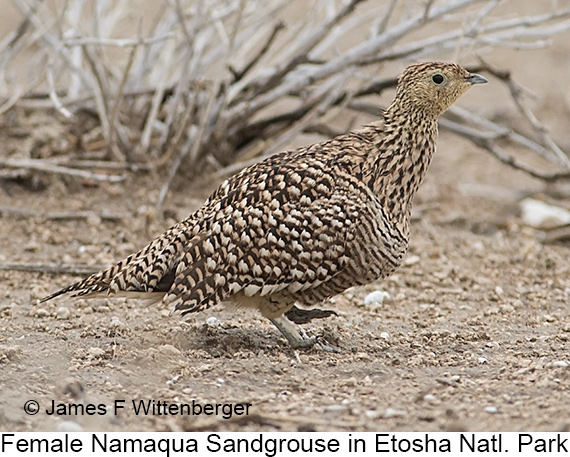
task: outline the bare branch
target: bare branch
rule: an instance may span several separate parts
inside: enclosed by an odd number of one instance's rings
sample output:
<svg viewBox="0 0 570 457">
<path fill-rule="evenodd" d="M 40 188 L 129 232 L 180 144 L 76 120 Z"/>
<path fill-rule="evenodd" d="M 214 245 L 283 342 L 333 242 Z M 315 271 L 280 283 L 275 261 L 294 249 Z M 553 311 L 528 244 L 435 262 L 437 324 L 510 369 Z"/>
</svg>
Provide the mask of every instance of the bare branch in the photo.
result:
<svg viewBox="0 0 570 457">
<path fill-rule="evenodd" d="M 7 215 L 19 217 L 34 218 L 39 218 L 49 220 L 85 220 L 95 217 L 102 220 L 115 221 L 133 217 L 133 213 L 119 213 L 115 214 L 104 212 L 99 213 L 92 211 L 60 212 L 49 212 L 37 211 L 13 207 L 7 206 L 0 206 L 0 215 Z"/>
<path fill-rule="evenodd" d="M 0 159 L 0 168 L 24 169 L 57 174 L 72 176 L 85 179 L 98 181 L 119 182 L 125 179 L 125 177 L 120 175 L 104 175 L 57 165 L 45 160 L 35 159 L 9 159 Z"/>
<path fill-rule="evenodd" d="M 80 265 L 48 263 L 25 263 L 12 262 L 8 263 L 0 263 L 0 270 L 9 271 L 20 271 L 53 274 L 86 275 L 89 275 L 97 272 L 106 267 L 105 265 Z"/>
<path fill-rule="evenodd" d="M 384 64 L 391 61 L 472 56 L 498 48 L 534 49 L 548 46 L 557 35 L 570 31 L 570 9 L 555 2 L 536 2 L 532 15 L 519 12 L 515 0 L 425 0 L 412 2 L 349 0 L 333 2 L 322 0 L 198 0 L 194 1 L 168 0 L 150 21 L 128 0 L 89 2 L 64 2 L 60 8 L 48 7 L 42 0 L 12 0 L 26 18 L 0 44 L 0 95 L 0 114 L 18 106 L 28 109 L 54 109 L 78 123 L 78 113 L 96 113 L 98 124 L 91 133 L 76 129 L 78 145 L 93 145 L 82 137 L 95 138 L 98 154 L 89 156 L 98 160 L 108 157 L 114 164 L 97 169 L 124 170 L 144 169 L 168 169 L 157 203 L 160 208 L 181 167 L 198 174 L 207 162 L 227 172 L 242 166 L 234 161 L 264 155 L 286 147 L 299 133 L 309 131 L 331 136 L 336 131 L 326 126 L 327 115 L 351 110 L 377 115 L 381 109 L 374 96 L 395 86 L 394 71 L 387 72 Z M 514 111 L 522 116 L 529 127 L 522 132 L 454 106 L 441 126 L 477 144 L 501 161 L 547 181 L 565 178 L 570 159 L 549 134 L 547 125 L 533 112 L 523 89 L 510 75 L 482 63 L 479 70 L 491 75 L 509 89 Z M 61 159 L 2 162 L 4 176 L 15 173 L 17 163 L 27 170 L 87 176 L 91 179 L 117 180 L 123 177 L 91 173 L 89 163 L 71 153 Z M 521 162 L 512 150 L 524 150 L 544 157 L 553 168 L 548 171 L 536 170 Z M 30 78 L 24 82 L 9 73 L 16 59 L 27 62 Z M 139 27 L 141 19 L 148 26 L 144 34 Z M 302 11 L 300 15 L 291 20 L 291 11 Z"/>
<path fill-rule="evenodd" d="M 267 40 L 267 41 L 257 54 L 245 65 L 243 69 L 239 71 L 234 69 L 231 65 L 229 68 L 233 75 L 233 79 L 232 83 L 236 82 L 243 78 L 243 77 L 268 51 L 275 40 L 279 32 L 285 28 L 283 22 L 279 22 L 275 24 L 271 33 Z"/>
</svg>

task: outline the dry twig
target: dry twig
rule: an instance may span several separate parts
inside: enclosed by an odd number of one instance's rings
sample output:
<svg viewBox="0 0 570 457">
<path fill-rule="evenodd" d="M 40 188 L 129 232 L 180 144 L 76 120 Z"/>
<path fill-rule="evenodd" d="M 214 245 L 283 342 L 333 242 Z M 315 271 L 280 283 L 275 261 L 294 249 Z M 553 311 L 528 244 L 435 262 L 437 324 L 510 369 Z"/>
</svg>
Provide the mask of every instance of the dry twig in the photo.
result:
<svg viewBox="0 0 570 457">
<path fill-rule="evenodd" d="M 0 270 L 9 271 L 20 271 L 53 274 L 86 275 L 90 275 L 106 267 L 103 265 L 82 265 L 46 263 L 27 263 L 11 262 L 9 263 L 0 263 Z"/>
<path fill-rule="evenodd" d="M 100 3 L 91 11 L 84 2 L 65 2 L 62 10 L 52 10 L 45 1 L 12 0 L 25 19 L 0 45 L 0 93 L 11 94 L 0 101 L 0 112 L 19 107 L 53 107 L 69 117 L 79 108 L 87 107 L 97 113 L 107 148 L 116 164 L 146 158 L 149 166 L 170 168 L 157 202 L 160 207 L 181 165 L 197 174 L 207 162 L 227 171 L 236 169 L 235 161 L 282 147 L 302 131 L 321 131 L 329 106 L 376 114 L 380 108 L 366 99 L 395 84 L 395 79 L 379 80 L 372 78 L 384 65 L 397 59 L 407 60 L 463 55 L 500 48 L 532 49 L 548 46 L 553 37 L 570 30 L 570 8 L 558 7 L 556 2 L 541 2 L 536 14 L 520 15 L 516 0 L 465 0 L 397 2 L 306 0 L 234 0 L 188 1 L 172 0 L 151 20 L 152 26 L 143 34 L 139 28 L 144 13 L 135 12 L 130 0 L 117 0 L 108 11 L 108 3 Z M 547 127 L 531 110 L 524 96 L 525 91 L 508 72 L 483 64 L 479 67 L 508 87 L 515 105 L 530 125 L 530 133 L 517 132 L 483 118 L 468 119 L 456 108 L 453 120 L 443 120 L 441 126 L 470 140 L 503 162 L 546 181 L 567 178 L 570 159 L 549 134 Z M 502 147 L 505 141 L 546 157 L 556 169 L 548 171 L 536 170 L 518 161 Z M 36 56 L 28 62 L 33 79 L 26 85 L 11 86 L 8 66 L 34 46 Z M 88 172 L 34 162 L 19 161 L 25 167 L 80 176 Z M 47 89 L 43 100 L 26 96 L 43 80 Z M 294 8 L 291 2 L 302 4 L 303 15 L 295 19 L 287 16 Z M 335 79 L 342 73 L 349 75 L 342 85 Z M 369 34 L 361 33 L 368 26 Z"/>
</svg>

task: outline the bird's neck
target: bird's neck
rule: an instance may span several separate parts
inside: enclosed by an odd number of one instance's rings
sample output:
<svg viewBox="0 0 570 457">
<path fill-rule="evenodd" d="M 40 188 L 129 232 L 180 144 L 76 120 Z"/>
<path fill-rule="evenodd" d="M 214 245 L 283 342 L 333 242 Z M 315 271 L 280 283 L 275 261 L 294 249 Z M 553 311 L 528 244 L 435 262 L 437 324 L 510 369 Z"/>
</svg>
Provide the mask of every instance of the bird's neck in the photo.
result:
<svg viewBox="0 0 570 457">
<path fill-rule="evenodd" d="M 387 210 L 388 216 L 407 233 L 409 229 L 409 220 L 413 198 L 425 176 L 435 150 L 435 142 L 437 134 L 437 118 L 430 116 L 422 116 L 418 113 L 411 110 L 407 113 L 388 110 L 385 114 L 383 128 L 378 130 L 374 144 L 368 158 L 368 162 L 370 167 L 369 186 L 377 196 L 383 208 Z"/>
</svg>

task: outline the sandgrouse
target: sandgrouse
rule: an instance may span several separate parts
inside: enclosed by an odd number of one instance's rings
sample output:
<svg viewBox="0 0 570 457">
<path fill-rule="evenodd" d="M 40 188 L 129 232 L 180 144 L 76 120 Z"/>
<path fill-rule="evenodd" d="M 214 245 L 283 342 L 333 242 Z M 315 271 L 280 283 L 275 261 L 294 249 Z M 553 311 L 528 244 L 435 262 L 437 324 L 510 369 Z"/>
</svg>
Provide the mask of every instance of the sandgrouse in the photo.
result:
<svg viewBox="0 0 570 457">
<path fill-rule="evenodd" d="M 154 240 L 141 250 L 112 266 L 46 297 L 42 302 L 72 291 L 74 296 L 91 297 L 109 295 L 161 299 L 183 313 L 202 311 L 221 302 L 256 308 L 275 325 L 293 347 L 308 347 L 320 341 L 310 338 L 295 324 L 330 315 L 332 311 L 304 308 L 321 302 L 353 286 L 366 284 L 389 275 L 399 266 L 407 249 L 412 201 L 433 156 L 437 131 L 437 118 L 473 84 L 486 83 L 486 79 L 453 63 L 428 62 L 409 66 L 399 78 L 395 98 L 377 121 L 355 131 L 318 144 L 274 155 L 244 170 L 223 182 L 201 208 Z"/>
</svg>

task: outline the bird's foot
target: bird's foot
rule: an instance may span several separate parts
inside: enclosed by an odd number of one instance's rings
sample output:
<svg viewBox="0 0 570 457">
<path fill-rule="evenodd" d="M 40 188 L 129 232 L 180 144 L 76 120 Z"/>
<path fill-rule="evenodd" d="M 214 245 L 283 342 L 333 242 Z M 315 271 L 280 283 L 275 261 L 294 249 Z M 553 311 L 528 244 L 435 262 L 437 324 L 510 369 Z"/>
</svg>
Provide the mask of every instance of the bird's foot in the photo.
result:
<svg viewBox="0 0 570 457">
<path fill-rule="evenodd" d="M 304 309 L 293 306 L 290 310 L 285 313 L 285 316 L 291 321 L 297 324 L 304 324 L 309 322 L 313 319 L 320 319 L 329 317 L 332 315 L 339 316 L 336 312 L 332 310 L 322 310 L 318 308 L 308 309 Z"/>
<path fill-rule="evenodd" d="M 309 338 L 303 329 L 295 325 L 288 319 L 284 316 L 279 317 L 269 319 L 279 330 L 289 343 L 293 349 L 301 349 L 313 347 L 316 344 L 323 350 L 327 352 L 337 353 L 341 352 L 337 349 L 324 344 L 318 337 Z"/>
</svg>

